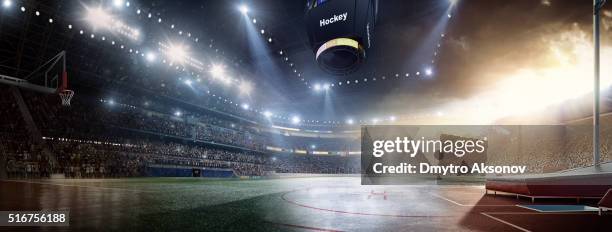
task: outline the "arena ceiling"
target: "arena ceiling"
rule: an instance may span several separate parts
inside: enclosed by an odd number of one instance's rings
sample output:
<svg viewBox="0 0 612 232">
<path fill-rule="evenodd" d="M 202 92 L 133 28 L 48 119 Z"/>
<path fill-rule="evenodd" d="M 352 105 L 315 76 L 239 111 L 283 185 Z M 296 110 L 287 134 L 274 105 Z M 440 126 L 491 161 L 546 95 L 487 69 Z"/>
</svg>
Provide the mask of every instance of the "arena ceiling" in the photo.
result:
<svg viewBox="0 0 612 232">
<path fill-rule="evenodd" d="M 367 63 L 357 72 L 341 77 L 329 75 L 318 68 L 308 43 L 303 20 L 306 2 L 275 0 L 241 1 L 207 0 L 199 1 L 131 1 L 131 6 L 111 11 L 138 30 L 142 39 L 131 41 L 115 33 L 102 40 L 103 34 L 91 28 L 84 16 L 85 8 L 99 6 L 112 7 L 115 1 L 14 1 L 12 9 L 4 7 L 0 20 L 0 38 L 2 45 L 0 71 L 7 75 L 24 76 L 62 49 L 68 52 L 69 72 L 76 85 L 84 85 L 111 92 L 121 85 L 138 85 L 141 77 L 154 84 L 183 81 L 198 74 L 188 67 L 185 72 L 161 63 L 161 53 L 156 64 L 142 58 L 161 43 L 182 43 L 201 64 L 203 73 L 208 73 L 213 64 L 223 64 L 237 79 L 250 81 L 253 91 L 244 96 L 235 91 L 237 85 L 223 85 L 207 79 L 203 82 L 207 89 L 236 102 L 247 102 L 253 106 L 286 115 L 298 115 L 305 119 L 344 121 L 349 118 L 364 120 L 396 116 L 404 121 L 413 120 L 417 117 L 454 117 L 465 112 L 490 107 L 506 103 L 508 96 L 499 97 L 493 93 L 501 82 L 512 79 L 526 70 L 537 73 L 544 72 L 583 57 L 572 50 L 588 41 L 592 7 L 580 1 L 494 1 L 480 0 L 460 1 L 449 11 L 449 1 L 381 0 L 375 35 L 375 46 L 369 51 Z M 604 13 L 604 33 L 609 35 L 611 14 L 608 6 Z M 314 91 L 315 85 L 335 84 L 329 91 Z M 248 19 L 237 9 L 242 5 L 249 6 Z M 254 37 L 249 29 L 258 32 L 262 29 L 266 32 Z M 518 104 L 533 101 L 526 97 Z M 38 17 L 31 9 L 41 11 Z M 119 43 L 125 44 L 125 49 L 118 48 Z M 604 48 L 609 41 L 609 36 L 604 41 Z M 109 40 L 117 40 L 117 44 L 110 44 Z M 485 97 L 491 101 L 477 101 Z M 19 10 L 25 5 L 25 13 Z M 266 42 L 271 36 L 273 43 Z"/>
</svg>

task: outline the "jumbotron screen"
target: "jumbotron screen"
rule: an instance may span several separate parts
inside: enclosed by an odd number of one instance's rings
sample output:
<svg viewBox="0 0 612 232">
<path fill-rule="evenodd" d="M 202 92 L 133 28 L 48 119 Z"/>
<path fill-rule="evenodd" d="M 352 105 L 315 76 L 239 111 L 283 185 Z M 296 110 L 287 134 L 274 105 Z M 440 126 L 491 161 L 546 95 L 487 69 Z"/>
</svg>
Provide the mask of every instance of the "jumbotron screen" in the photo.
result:
<svg viewBox="0 0 612 232">
<path fill-rule="evenodd" d="M 0 0 L 0 231 L 516 231 L 612 231 L 612 65 L 612 6 L 604 0 L 579 1 L 557 0 L 508 1 L 494 0 L 153 0 Z"/>
</svg>

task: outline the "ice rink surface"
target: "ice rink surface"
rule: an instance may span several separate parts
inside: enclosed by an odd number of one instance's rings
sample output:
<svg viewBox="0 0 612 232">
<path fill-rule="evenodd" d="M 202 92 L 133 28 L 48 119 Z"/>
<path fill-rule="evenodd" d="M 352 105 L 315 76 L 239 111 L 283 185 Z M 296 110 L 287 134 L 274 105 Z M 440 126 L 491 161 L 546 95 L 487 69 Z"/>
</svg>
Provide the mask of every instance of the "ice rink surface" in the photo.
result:
<svg viewBox="0 0 612 232">
<path fill-rule="evenodd" d="M 541 213 L 515 206 L 519 204 L 575 204 L 575 200 L 540 200 L 534 203 L 529 199 L 506 195 L 485 195 L 484 186 L 407 185 L 403 186 L 361 186 L 359 177 L 306 177 L 259 180 L 242 180 L 187 178 L 148 178 L 85 180 L 18 180 L 0 181 L 0 210 L 15 210 L 70 209 L 70 228 L 55 227 L 37 228 L 28 227 L 0 228 L 4 231 L 30 231 L 34 229 L 41 231 L 91 230 L 178 231 L 414 231 L 605 231 L 612 227 L 612 214 L 600 216 L 593 212 L 579 213 Z M 583 202 L 589 206 L 596 202 Z"/>
</svg>

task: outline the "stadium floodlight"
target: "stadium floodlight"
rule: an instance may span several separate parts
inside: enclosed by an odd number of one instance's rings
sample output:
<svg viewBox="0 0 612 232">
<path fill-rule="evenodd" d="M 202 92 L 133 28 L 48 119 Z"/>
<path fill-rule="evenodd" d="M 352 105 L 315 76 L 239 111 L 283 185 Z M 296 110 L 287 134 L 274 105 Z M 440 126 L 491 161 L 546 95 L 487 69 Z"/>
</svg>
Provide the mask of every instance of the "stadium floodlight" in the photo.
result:
<svg viewBox="0 0 612 232">
<path fill-rule="evenodd" d="M 86 21 L 94 27 L 94 29 L 99 28 L 109 28 L 111 25 L 112 20 L 112 16 L 101 8 L 97 7 L 98 8 L 88 8 L 87 10 Z"/>
<path fill-rule="evenodd" d="M 182 45 L 171 45 L 168 50 L 167 53 L 169 60 L 174 63 L 175 62 L 177 62 L 182 63 L 185 59 L 187 55 L 187 53 L 185 49 Z"/>
<path fill-rule="evenodd" d="M 247 14 L 249 10 L 247 6 L 245 5 L 240 5 L 239 10 L 243 15 L 246 15 Z"/>
<path fill-rule="evenodd" d="M 242 109 L 247 110 L 251 107 L 249 106 L 251 105 L 244 103 L 241 105 Z"/>
<path fill-rule="evenodd" d="M 432 68 L 427 68 L 425 69 L 425 73 L 427 76 L 431 76 L 433 73 L 433 72 Z"/>
<path fill-rule="evenodd" d="M 273 117 L 272 116 L 273 114 L 269 111 L 264 111 L 263 115 L 267 118 Z"/>
<path fill-rule="evenodd" d="M 354 120 L 353 119 L 349 119 L 345 122 L 349 125 L 353 125 L 354 124 Z"/>
<path fill-rule="evenodd" d="M 155 60 L 156 58 L 156 54 L 152 52 L 148 52 L 146 55 L 146 60 L 150 62 L 156 61 Z"/>
<path fill-rule="evenodd" d="M 3 0 L 3 3 L 2 4 L 4 8 L 8 8 L 12 6 L 12 1 L 10 0 Z"/>
<path fill-rule="evenodd" d="M 113 5 L 118 8 L 120 8 L 124 5 L 124 1 L 122 0 L 113 0 Z"/>
<path fill-rule="evenodd" d="M 221 65 L 215 64 L 213 65 L 212 66 L 211 71 L 210 71 L 213 77 L 217 78 L 218 77 L 222 77 L 225 71 L 223 66 Z"/>
<path fill-rule="evenodd" d="M 301 121 L 300 117 L 296 116 L 293 116 L 291 119 L 291 121 L 292 123 L 297 125 L 297 123 L 298 125 Z"/>
</svg>

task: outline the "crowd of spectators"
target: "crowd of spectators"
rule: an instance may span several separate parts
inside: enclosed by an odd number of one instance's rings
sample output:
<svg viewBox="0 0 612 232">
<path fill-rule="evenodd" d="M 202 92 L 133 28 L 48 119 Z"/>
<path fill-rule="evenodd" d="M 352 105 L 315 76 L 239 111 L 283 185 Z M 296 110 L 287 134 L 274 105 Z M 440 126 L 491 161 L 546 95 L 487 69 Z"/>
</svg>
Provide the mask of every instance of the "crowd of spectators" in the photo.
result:
<svg viewBox="0 0 612 232">
<path fill-rule="evenodd" d="M 264 171 L 286 172 L 290 170 L 298 172 L 325 173 L 354 172 L 354 168 L 349 168 L 333 158 L 321 158 L 295 159 L 294 162 L 313 162 L 301 168 L 299 163 L 290 164 L 285 158 L 274 159 L 268 154 L 263 153 L 267 139 L 257 129 L 244 124 L 233 122 L 214 116 L 192 113 L 190 117 L 165 114 L 149 109 L 116 102 L 108 102 L 86 96 L 80 96 L 79 100 L 73 99 L 72 106 L 68 109 L 61 107 L 57 99 L 43 95 L 23 91 L 24 98 L 38 127 L 46 137 L 46 142 L 58 162 L 53 170 L 48 170 L 50 162 L 39 157 L 46 157 L 39 151 L 29 152 L 31 148 L 8 147 L 7 150 L 17 151 L 10 158 L 11 175 L 15 177 L 25 177 L 46 176 L 49 172 L 62 173 L 69 178 L 112 177 L 128 177 L 145 175 L 147 164 L 178 166 L 231 169 L 238 175 L 263 175 Z M 14 101 L 9 100 L 3 103 L 5 110 L 12 110 L 7 114 L 15 117 L 3 123 L 4 131 L 14 131 L 14 127 L 23 128 L 21 116 Z M 134 134 L 122 133 L 115 128 L 123 128 L 143 132 L 160 134 L 155 140 L 144 140 Z M 11 137 L 14 146 L 27 146 L 24 140 Z M 211 148 L 216 144 L 236 146 L 231 149 Z M 177 137 L 181 142 L 169 142 L 164 136 Z M 24 161 L 31 161 L 32 168 L 25 168 Z M 333 165 L 344 165 L 336 169 Z M 37 154 L 33 160 L 32 152 Z M 15 135 L 9 132 L 9 137 Z"/>
<path fill-rule="evenodd" d="M 313 173 L 336 174 L 360 173 L 360 161 L 359 156 L 325 156 L 303 155 L 289 155 L 285 156 L 279 156 L 273 160 L 273 170 L 278 173 Z"/>
</svg>

